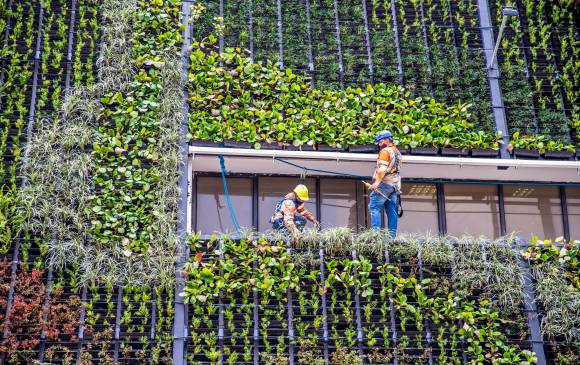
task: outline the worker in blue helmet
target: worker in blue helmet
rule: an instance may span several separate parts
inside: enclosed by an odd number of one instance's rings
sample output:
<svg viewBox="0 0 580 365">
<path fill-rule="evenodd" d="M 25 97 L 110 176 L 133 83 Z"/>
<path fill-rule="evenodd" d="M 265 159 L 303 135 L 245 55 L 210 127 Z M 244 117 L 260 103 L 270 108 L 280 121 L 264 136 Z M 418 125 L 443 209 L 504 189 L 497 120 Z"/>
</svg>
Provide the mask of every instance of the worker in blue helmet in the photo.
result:
<svg viewBox="0 0 580 365">
<path fill-rule="evenodd" d="M 373 177 L 373 183 L 368 187 L 371 191 L 369 205 L 371 225 L 372 229 L 381 229 L 383 209 L 385 209 L 387 217 L 387 225 L 389 233 L 392 238 L 396 237 L 398 223 L 398 219 L 402 214 L 402 209 L 400 210 L 401 178 L 400 177 L 402 158 L 401 154 L 394 142 L 394 138 L 391 132 L 387 130 L 383 130 L 376 136 L 375 141 L 379 146 L 379 152 Z"/>
</svg>

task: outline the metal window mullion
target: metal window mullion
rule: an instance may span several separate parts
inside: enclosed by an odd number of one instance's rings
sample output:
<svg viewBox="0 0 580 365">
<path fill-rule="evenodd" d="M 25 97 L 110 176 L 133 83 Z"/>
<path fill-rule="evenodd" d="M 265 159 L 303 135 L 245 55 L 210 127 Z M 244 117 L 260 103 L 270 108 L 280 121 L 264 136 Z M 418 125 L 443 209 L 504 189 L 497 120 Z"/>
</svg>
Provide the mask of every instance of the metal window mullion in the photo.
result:
<svg viewBox="0 0 580 365">
<path fill-rule="evenodd" d="M 70 18 L 68 39 L 67 60 L 67 64 L 65 84 L 65 93 L 67 93 L 70 87 L 71 76 L 72 62 L 73 64 L 72 56 L 73 46 L 75 38 L 75 22 L 78 0 L 72 0 L 72 5 Z"/>
<path fill-rule="evenodd" d="M 49 313 L 49 309 L 51 298 L 53 282 L 53 272 L 51 268 L 48 271 L 47 279 L 46 296 L 43 303 L 42 307 L 41 330 L 39 351 L 38 358 L 39 363 L 42 364 L 44 359 L 44 355 L 46 344 L 46 325 L 48 318 Z"/>
<path fill-rule="evenodd" d="M 397 17 L 396 4 L 395 0 L 389 0 L 391 1 L 392 25 L 392 29 L 394 34 L 395 46 L 396 48 L 397 62 L 399 77 L 400 84 L 404 86 L 404 76 L 402 62 L 402 54 L 397 21 Z"/>
<path fill-rule="evenodd" d="M 324 364 L 327 365 L 329 364 L 329 352 L 328 345 L 329 339 L 328 328 L 328 324 L 327 303 L 326 298 L 325 275 L 324 252 L 324 248 L 321 242 L 319 249 L 319 265 L 321 284 L 321 294 L 322 314 L 323 318 L 322 322 L 323 332 L 323 346 Z"/>
<path fill-rule="evenodd" d="M 355 300 L 355 310 L 357 330 L 357 336 L 358 352 L 361 359 L 362 359 L 364 354 L 363 351 L 363 332 L 362 323 L 361 308 L 359 292 L 357 287 L 355 287 L 355 294 L 354 292 Z M 356 250 L 353 249 L 351 252 L 351 256 L 353 260 L 357 260 L 357 255 Z M 358 271 L 355 266 L 354 273 L 355 277 L 358 275 Z"/>
<path fill-rule="evenodd" d="M 499 184 L 497 185 L 498 197 L 499 218 L 500 228 L 500 234 L 503 236 L 507 234 L 507 228 L 505 210 L 505 198 L 503 185 Z"/>
<path fill-rule="evenodd" d="M 76 353 L 76 364 L 80 364 L 81 362 L 83 342 L 84 340 L 84 329 L 86 317 L 86 312 L 87 292 L 87 286 L 83 284 L 81 294 L 81 302 L 82 304 L 80 310 L 79 326 L 78 335 L 78 345 Z"/>
<path fill-rule="evenodd" d="M 338 0 L 333 0 L 334 16 L 335 23 L 336 41 L 338 59 L 339 73 L 339 79 L 341 87 L 345 86 L 344 85 L 344 69 L 342 49 L 340 33 L 340 24 L 338 10 Z"/>
<path fill-rule="evenodd" d="M 570 240 L 571 239 L 570 235 L 570 231 L 568 211 L 567 200 L 566 187 L 564 186 L 559 186 L 560 201 L 562 214 L 562 219 L 564 236 L 566 240 Z"/>
<path fill-rule="evenodd" d="M 252 9 L 253 7 L 252 0 L 248 0 L 248 18 L 249 46 L 250 60 L 254 61 L 253 60 L 254 56 L 254 45 L 253 24 L 253 16 Z"/>
<path fill-rule="evenodd" d="M 393 343 L 392 347 L 394 350 L 397 346 L 398 336 L 396 327 L 395 308 L 393 298 L 393 294 L 389 292 L 388 296 L 389 304 L 389 311 L 391 326 L 391 339 Z M 386 244 L 385 253 L 385 261 L 387 265 L 391 263 L 388 248 L 388 244 Z M 393 365 L 398 365 L 398 360 L 395 350 L 393 353 Z"/>
<path fill-rule="evenodd" d="M 295 358 L 294 343 L 295 339 L 294 328 L 293 321 L 294 323 L 293 300 L 293 294 L 291 289 L 288 289 L 287 296 L 287 307 L 288 329 L 288 333 L 289 345 L 288 349 L 289 357 L 288 355 L 289 365 L 294 365 L 295 361 L 294 356 Z M 290 258 L 292 252 L 291 248 L 287 248 L 287 254 Z"/>
<path fill-rule="evenodd" d="M 282 9 L 281 0 L 277 0 L 277 27 L 278 35 L 279 57 L 279 66 L 281 69 L 284 68 L 284 63 L 283 36 L 283 32 L 282 13 Z"/>
<path fill-rule="evenodd" d="M 316 178 L 316 205 L 316 218 L 320 223 L 322 220 L 321 211 L 322 207 L 321 190 L 320 188 L 321 186 L 320 178 Z"/>
<path fill-rule="evenodd" d="M 310 75 L 310 86 L 314 88 L 315 77 L 314 60 L 313 49 L 312 36 L 311 15 L 310 4 L 310 0 L 305 0 L 306 7 L 307 25 L 308 54 L 309 63 L 308 67 Z"/>
<path fill-rule="evenodd" d="M 361 0 L 362 6 L 363 17 L 365 32 L 365 38 L 367 53 L 367 59 L 369 74 L 369 80 L 372 85 L 374 82 L 374 70 L 372 58 L 372 51 L 370 33 L 368 17 L 366 2 L 366 0 Z"/>
<path fill-rule="evenodd" d="M 444 184 L 440 183 L 436 183 L 437 200 L 438 214 L 439 233 L 444 235 L 447 234 L 446 214 L 445 203 Z"/>
<path fill-rule="evenodd" d="M 252 178 L 252 224 L 256 232 L 259 230 L 259 178 L 256 174 Z"/>
</svg>

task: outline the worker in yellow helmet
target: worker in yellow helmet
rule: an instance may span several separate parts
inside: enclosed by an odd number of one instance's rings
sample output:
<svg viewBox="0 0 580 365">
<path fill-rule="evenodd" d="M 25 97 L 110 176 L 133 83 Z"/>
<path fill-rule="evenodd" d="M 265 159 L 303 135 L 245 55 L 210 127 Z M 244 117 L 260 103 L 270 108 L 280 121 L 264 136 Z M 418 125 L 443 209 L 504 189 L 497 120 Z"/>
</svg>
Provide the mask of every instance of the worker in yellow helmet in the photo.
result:
<svg viewBox="0 0 580 365">
<path fill-rule="evenodd" d="M 295 187 L 293 191 L 289 193 L 281 200 L 277 204 L 273 215 L 271 218 L 271 222 L 274 230 L 287 230 L 295 237 L 299 236 L 305 225 L 307 220 L 311 222 L 318 227 L 319 225 L 318 221 L 314 218 L 313 214 L 305 208 L 304 202 L 309 200 L 308 188 L 304 184 L 300 184 Z"/>
</svg>

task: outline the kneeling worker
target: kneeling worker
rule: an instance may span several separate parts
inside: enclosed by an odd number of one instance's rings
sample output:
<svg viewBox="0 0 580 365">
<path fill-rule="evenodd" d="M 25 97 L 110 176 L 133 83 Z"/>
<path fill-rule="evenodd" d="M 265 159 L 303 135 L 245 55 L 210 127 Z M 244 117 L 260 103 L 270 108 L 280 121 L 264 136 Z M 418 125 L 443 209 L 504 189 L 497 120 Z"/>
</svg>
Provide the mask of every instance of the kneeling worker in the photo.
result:
<svg viewBox="0 0 580 365">
<path fill-rule="evenodd" d="M 400 177 L 401 159 L 401 154 L 396 146 L 393 142 L 394 137 L 390 131 L 383 130 L 376 137 L 375 142 L 379 144 L 379 153 L 373 177 L 373 183 L 369 188 L 371 191 L 369 205 L 371 227 L 374 229 L 381 229 L 383 207 L 385 209 L 388 221 L 387 225 L 390 236 L 394 238 L 397 232 L 399 200 L 399 196 L 401 192 L 401 181 Z"/>
<path fill-rule="evenodd" d="M 293 191 L 287 194 L 282 200 L 277 203 L 273 216 L 271 218 L 271 222 L 274 230 L 286 230 L 290 232 L 293 237 L 298 237 L 306 224 L 306 220 L 312 222 L 315 226 L 319 226 L 318 222 L 314 217 L 312 213 L 305 208 L 304 203 L 309 200 L 308 189 L 305 185 L 300 184 L 295 187 Z"/>
</svg>

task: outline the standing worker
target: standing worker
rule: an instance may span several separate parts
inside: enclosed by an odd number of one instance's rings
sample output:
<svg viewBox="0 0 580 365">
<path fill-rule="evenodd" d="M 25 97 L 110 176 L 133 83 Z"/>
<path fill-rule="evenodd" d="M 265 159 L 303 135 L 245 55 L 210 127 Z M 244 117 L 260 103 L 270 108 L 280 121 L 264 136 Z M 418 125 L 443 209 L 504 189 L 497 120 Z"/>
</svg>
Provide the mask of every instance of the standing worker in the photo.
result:
<svg viewBox="0 0 580 365">
<path fill-rule="evenodd" d="M 380 229 L 381 227 L 383 208 L 386 210 L 388 231 L 391 238 L 396 237 L 399 214 L 398 210 L 400 202 L 401 186 L 400 172 L 401 166 L 401 153 L 393 142 L 393 136 L 391 132 L 387 130 L 382 130 L 375 139 L 375 142 L 379 144 L 379 153 L 373 177 L 373 183 L 368 187 L 371 191 L 369 205 L 371 228 L 376 229 Z"/>
<path fill-rule="evenodd" d="M 318 222 L 314 217 L 312 213 L 305 208 L 304 203 L 309 200 L 308 188 L 305 185 L 301 184 L 295 187 L 293 191 L 287 194 L 282 200 L 277 203 L 273 216 L 271 217 L 271 221 L 274 230 L 286 230 L 290 232 L 294 238 L 298 237 L 306 224 L 306 220 L 311 221 L 316 227 L 320 226 Z"/>
</svg>

